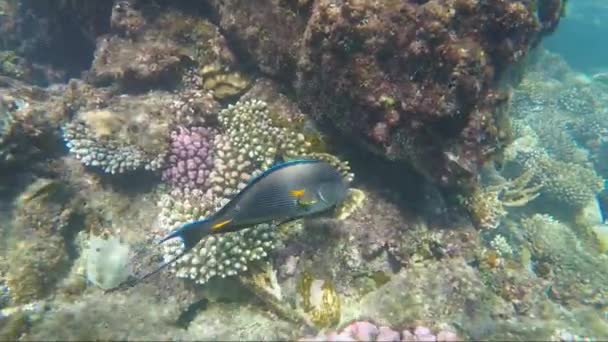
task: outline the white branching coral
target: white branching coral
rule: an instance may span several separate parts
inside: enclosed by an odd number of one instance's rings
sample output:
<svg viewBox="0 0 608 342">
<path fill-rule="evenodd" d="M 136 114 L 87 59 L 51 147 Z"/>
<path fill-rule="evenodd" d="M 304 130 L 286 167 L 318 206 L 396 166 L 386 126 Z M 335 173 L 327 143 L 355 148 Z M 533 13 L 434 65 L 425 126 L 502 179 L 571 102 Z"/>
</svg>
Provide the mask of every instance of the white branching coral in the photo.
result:
<svg viewBox="0 0 608 342">
<path fill-rule="evenodd" d="M 200 284 L 206 283 L 209 279 L 215 276 L 223 277 L 234 276 L 248 269 L 248 264 L 254 261 L 264 259 L 274 246 L 276 240 L 274 224 L 261 224 L 253 227 L 232 233 L 206 237 L 189 253 L 177 261 L 171 268 L 178 277 L 189 278 Z M 211 192 L 203 193 L 199 190 L 175 190 L 163 196 L 160 202 L 161 211 L 159 219 L 163 234 L 177 227 L 181 224 L 206 217 L 211 214 L 228 200 L 213 196 Z M 165 259 L 169 260 L 183 250 L 181 244 L 177 240 L 164 244 Z"/>
</svg>

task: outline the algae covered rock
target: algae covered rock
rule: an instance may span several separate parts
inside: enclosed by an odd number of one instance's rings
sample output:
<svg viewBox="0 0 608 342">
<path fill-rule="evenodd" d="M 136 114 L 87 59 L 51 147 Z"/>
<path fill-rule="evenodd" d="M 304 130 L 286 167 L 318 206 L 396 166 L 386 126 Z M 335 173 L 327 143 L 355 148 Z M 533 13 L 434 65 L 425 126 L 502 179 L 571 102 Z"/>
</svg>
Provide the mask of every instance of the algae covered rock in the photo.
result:
<svg viewBox="0 0 608 342">
<path fill-rule="evenodd" d="M 508 98 L 498 90 L 497 77 L 504 75 L 510 66 L 519 62 L 529 49 L 538 43 L 542 35 L 552 30 L 559 21 L 563 1 L 550 1 L 559 6 L 536 6 L 530 2 L 436 1 L 414 2 L 384 1 L 376 2 L 327 1 L 282 2 L 266 1 L 249 5 L 236 1 L 209 1 L 218 12 L 219 24 L 237 43 L 263 72 L 276 76 L 295 87 L 299 102 L 305 110 L 321 119 L 329 119 L 341 132 L 374 151 L 391 159 L 408 161 L 418 170 L 440 184 L 453 184 L 474 177 L 483 163 L 493 158 L 498 148 L 509 139 L 509 125 L 502 110 Z M 541 8 L 542 18 L 535 12 Z"/>
</svg>

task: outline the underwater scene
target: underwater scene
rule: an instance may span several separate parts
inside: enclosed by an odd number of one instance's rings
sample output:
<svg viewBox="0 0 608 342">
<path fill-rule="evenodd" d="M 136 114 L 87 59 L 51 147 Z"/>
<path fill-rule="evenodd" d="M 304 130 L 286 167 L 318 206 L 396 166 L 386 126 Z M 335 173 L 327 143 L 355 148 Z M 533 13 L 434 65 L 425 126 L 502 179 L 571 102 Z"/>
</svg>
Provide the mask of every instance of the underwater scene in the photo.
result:
<svg viewBox="0 0 608 342">
<path fill-rule="evenodd" d="M 0 341 L 168 340 L 275 341 L 608 341 L 608 189 L 608 9 L 606 0 L 0 0 Z"/>
</svg>

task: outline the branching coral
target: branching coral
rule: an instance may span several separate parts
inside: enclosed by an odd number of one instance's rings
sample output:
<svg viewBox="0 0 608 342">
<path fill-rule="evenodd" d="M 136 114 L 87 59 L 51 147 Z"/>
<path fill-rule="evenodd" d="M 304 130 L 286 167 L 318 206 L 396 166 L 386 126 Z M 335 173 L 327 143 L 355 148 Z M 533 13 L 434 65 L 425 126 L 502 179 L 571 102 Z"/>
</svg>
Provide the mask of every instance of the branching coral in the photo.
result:
<svg viewBox="0 0 608 342">
<path fill-rule="evenodd" d="M 212 130 L 202 127 L 193 127 L 189 129 L 181 127 L 171 133 L 171 147 L 167 162 L 166 168 L 163 172 L 162 177 L 163 181 L 177 187 L 193 189 L 199 188 L 205 190 L 210 184 L 209 175 L 214 165 L 213 160 L 213 145 L 216 132 Z"/>
<path fill-rule="evenodd" d="M 532 184 L 543 184 L 542 193 L 545 199 L 553 201 L 562 205 L 567 208 L 575 209 L 579 209 L 589 204 L 604 187 L 604 181 L 596 174 L 594 170 L 587 167 L 571 163 L 567 163 L 550 158 L 546 153 L 536 152 L 522 154 L 522 165 L 533 173 Z"/>
<path fill-rule="evenodd" d="M 347 181 L 351 181 L 353 177 L 348 164 L 331 155 L 319 153 L 309 153 L 308 145 L 303 135 L 287 127 L 278 127 L 272 120 L 266 103 L 258 100 L 248 100 L 230 106 L 219 113 L 219 133 L 214 135 L 212 147 L 205 149 L 203 141 L 198 148 L 195 143 L 203 138 L 202 132 L 212 133 L 199 128 L 183 129 L 173 135 L 174 144 L 179 141 L 178 151 L 173 151 L 174 156 L 182 154 L 188 159 L 190 149 L 192 156 L 202 151 L 214 161 L 206 166 L 202 176 L 197 172 L 201 170 L 200 163 L 193 162 L 190 170 L 187 160 L 182 164 L 184 171 L 197 171 L 173 182 L 174 171 L 179 171 L 179 159 L 165 178 L 178 186 L 162 198 L 159 204 L 161 208 L 159 237 L 182 223 L 207 217 L 216 211 L 241 189 L 258 173 L 272 165 L 277 155 L 287 159 L 301 157 L 316 158 L 327 161 L 339 169 Z M 176 262 L 174 269 L 178 276 L 192 279 L 199 283 L 206 283 L 211 277 L 218 276 L 224 277 L 236 275 L 248 269 L 250 263 L 263 258 L 273 249 L 277 240 L 274 223 L 257 225 L 240 232 L 205 238 L 190 254 Z M 168 244 L 165 250 L 167 258 L 179 252 L 181 246 Z M 180 170 L 180 177 L 184 176 Z"/>
<path fill-rule="evenodd" d="M 63 127 L 63 135 L 71 152 L 86 165 L 99 167 L 104 171 L 110 173 L 121 173 L 142 168 L 149 170 L 159 170 L 163 165 L 168 148 L 169 124 L 170 118 L 163 116 L 163 108 L 169 108 L 169 97 L 158 94 L 149 94 L 139 97 L 123 97 L 106 109 L 80 112 L 74 119 Z"/>
<path fill-rule="evenodd" d="M 205 283 L 214 276 L 224 277 L 236 275 L 247 270 L 249 263 L 265 258 L 274 247 L 275 241 L 275 227 L 270 224 L 262 224 L 234 233 L 207 237 L 190 253 L 177 261 L 173 267 L 178 277 L 189 278 L 200 284 Z M 218 205 L 224 204 L 209 193 L 204 194 L 199 190 L 180 190 L 176 189 L 162 197 L 160 204 L 161 209 L 160 220 L 161 226 L 160 237 L 180 224 L 206 217 L 215 211 L 214 202 Z M 180 252 L 181 245 L 168 243 L 165 248 L 166 257 L 170 258 Z"/>
<path fill-rule="evenodd" d="M 462 199 L 463 204 L 466 206 L 477 225 L 483 228 L 496 228 L 500 223 L 502 218 L 507 215 L 506 207 L 520 207 L 524 206 L 539 196 L 542 184 L 531 185 L 532 178 L 534 174 L 528 171 L 514 179 L 497 185 L 493 185 L 474 190 L 471 195 Z"/>
<path fill-rule="evenodd" d="M 219 121 L 234 147 L 240 150 L 248 151 L 248 157 L 260 165 L 263 170 L 271 165 L 278 154 L 287 159 L 306 155 L 309 143 L 305 141 L 304 135 L 274 125 L 271 118 L 270 113 L 265 102 L 257 100 L 250 100 L 230 106 L 219 113 Z"/>
</svg>

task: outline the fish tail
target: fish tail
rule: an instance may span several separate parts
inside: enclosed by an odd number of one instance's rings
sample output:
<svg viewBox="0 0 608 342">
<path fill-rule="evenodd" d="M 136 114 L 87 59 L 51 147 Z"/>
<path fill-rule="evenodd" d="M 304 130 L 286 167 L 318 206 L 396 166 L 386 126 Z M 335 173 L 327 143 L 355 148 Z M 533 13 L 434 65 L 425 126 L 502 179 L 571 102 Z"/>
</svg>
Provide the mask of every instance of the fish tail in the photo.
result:
<svg viewBox="0 0 608 342">
<path fill-rule="evenodd" d="M 179 227 L 172 232 L 157 243 L 157 247 L 163 243 L 174 238 L 181 238 L 184 248 L 180 253 L 151 271 L 147 272 L 142 276 L 134 276 L 118 286 L 105 292 L 111 292 L 119 289 L 132 287 L 152 276 L 164 269 L 175 262 L 189 252 L 204 237 L 211 234 L 212 230 L 211 219 L 204 219 L 187 223 Z M 135 254 L 135 256 L 131 259 L 139 259 L 142 255 L 149 251 L 142 250 Z"/>
<path fill-rule="evenodd" d="M 186 253 L 191 249 L 204 237 L 212 233 L 212 224 L 210 219 L 204 219 L 200 220 L 187 223 L 179 227 L 167 236 L 160 240 L 159 244 L 163 243 L 174 238 L 180 238 L 184 246 L 184 253 Z"/>
</svg>

